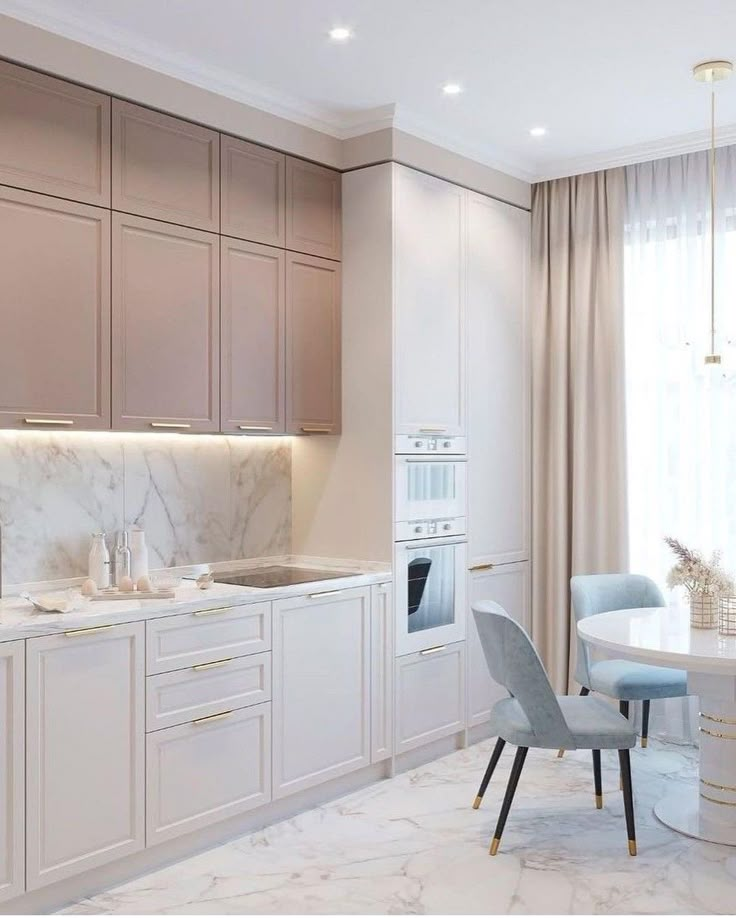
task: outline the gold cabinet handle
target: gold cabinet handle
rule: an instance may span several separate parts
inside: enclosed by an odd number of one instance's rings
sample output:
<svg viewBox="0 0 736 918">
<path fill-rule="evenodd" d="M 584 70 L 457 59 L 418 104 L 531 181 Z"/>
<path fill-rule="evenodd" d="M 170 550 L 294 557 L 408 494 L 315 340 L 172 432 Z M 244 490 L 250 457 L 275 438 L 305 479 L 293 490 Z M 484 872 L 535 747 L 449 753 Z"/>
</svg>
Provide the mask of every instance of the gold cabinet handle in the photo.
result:
<svg viewBox="0 0 736 918">
<path fill-rule="evenodd" d="M 339 589 L 335 590 L 331 590 L 308 594 L 308 599 L 315 599 L 324 597 L 329 596 L 333 596 L 341 594 L 344 590 Z"/>
<path fill-rule="evenodd" d="M 212 615 L 223 614 L 229 611 L 231 611 L 232 607 L 218 607 L 214 608 L 196 611 L 192 613 L 195 617 L 204 617 Z"/>
<path fill-rule="evenodd" d="M 420 655 L 429 655 L 445 650 L 447 645 L 436 646 L 431 648 L 420 651 Z"/>
<path fill-rule="evenodd" d="M 225 659 L 202 664 L 199 664 L 192 666 L 192 670 L 197 672 L 204 671 L 215 668 L 220 667 L 232 662 L 232 658 Z"/>
<path fill-rule="evenodd" d="M 441 434 L 446 432 L 447 428 L 440 426 L 435 427 L 425 427 L 419 428 L 419 432 L 428 434 L 437 433 Z"/>
<path fill-rule="evenodd" d="M 302 426 L 300 429 L 302 433 L 307 433 L 328 434 L 332 432 L 332 428 L 328 427 L 306 427 Z"/>
<path fill-rule="evenodd" d="M 174 429 L 191 429 L 191 423 L 179 422 L 150 422 L 150 426 L 153 428 Z"/>
<path fill-rule="evenodd" d="M 64 634 L 67 637 L 79 637 L 92 634 L 97 633 L 111 629 L 114 625 L 104 625 L 102 626 L 98 626 L 87 628 L 65 631 Z"/>
<path fill-rule="evenodd" d="M 494 568 L 494 563 L 485 563 L 481 564 L 474 565 L 469 568 L 469 571 L 473 572 L 480 571 L 490 570 Z"/>
<path fill-rule="evenodd" d="M 245 431 L 272 431 L 274 427 L 269 426 L 245 425 L 241 424 L 242 425 L 238 425 L 238 429 Z"/>
<path fill-rule="evenodd" d="M 220 713 L 211 715 L 196 719 L 191 722 L 193 726 L 198 726 L 207 724 L 216 721 L 224 719 L 235 713 L 231 710 Z"/>
<path fill-rule="evenodd" d="M 75 421 L 70 419 L 37 418 L 32 417 L 24 417 L 24 423 L 30 425 L 62 426 L 73 426 Z"/>
</svg>

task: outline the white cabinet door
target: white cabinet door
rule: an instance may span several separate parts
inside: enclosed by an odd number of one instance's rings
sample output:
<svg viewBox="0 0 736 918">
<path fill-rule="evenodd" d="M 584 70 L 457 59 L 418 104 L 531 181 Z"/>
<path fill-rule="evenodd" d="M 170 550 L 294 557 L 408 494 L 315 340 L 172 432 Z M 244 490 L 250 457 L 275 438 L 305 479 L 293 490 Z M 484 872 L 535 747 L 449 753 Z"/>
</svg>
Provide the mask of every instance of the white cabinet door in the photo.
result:
<svg viewBox="0 0 736 918">
<path fill-rule="evenodd" d="M 25 641 L 0 643 L 0 901 L 11 899 L 25 892 L 24 805 L 24 764 L 25 704 L 24 699 L 25 677 L 24 671 L 25 655 Z"/>
<path fill-rule="evenodd" d="M 273 795 L 275 799 L 324 782 L 369 764 L 371 759 L 370 738 L 370 588 L 357 588 L 275 601 L 273 605 Z"/>
<path fill-rule="evenodd" d="M 400 657 L 396 661 L 396 754 L 401 753 L 463 730 L 465 725 L 465 641 Z"/>
<path fill-rule="evenodd" d="M 527 288 L 529 249 L 529 215 L 519 209 L 476 194 L 468 194 L 467 285 L 469 406 L 468 411 L 469 486 L 468 493 L 469 556 L 471 565 L 489 562 L 500 564 L 529 559 L 530 543 L 530 357 Z"/>
<path fill-rule="evenodd" d="M 465 351 L 463 227 L 466 191 L 462 188 L 401 166 L 395 166 L 395 179 L 395 432 L 400 435 L 424 432 L 459 435 L 465 432 Z"/>
<path fill-rule="evenodd" d="M 394 653 L 393 593 L 391 583 L 383 583 L 371 586 L 371 762 L 377 762 L 390 757 L 393 750 L 393 687 Z"/>
<path fill-rule="evenodd" d="M 27 640 L 27 727 L 26 760 L 27 827 L 27 884 L 30 891 L 128 855 L 144 848 L 144 622 L 66 632 Z"/>
<path fill-rule="evenodd" d="M 525 562 L 512 564 L 471 572 L 469 591 L 472 603 L 481 600 L 492 600 L 500 604 L 515 620 L 528 630 L 530 614 L 530 564 Z M 467 638 L 468 666 L 468 727 L 487 722 L 494 703 L 507 695 L 507 691 L 491 679 L 476 627 L 472 609 L 469 607 Z"/>
<path fill-rule="evenodd" d="M 271 704 L 265 703 L 240 710 L 230 711 L 152 733 L 147 736 L 147 844 L 151 846 L 270 802 L 271 766 Z"/>
</svg>

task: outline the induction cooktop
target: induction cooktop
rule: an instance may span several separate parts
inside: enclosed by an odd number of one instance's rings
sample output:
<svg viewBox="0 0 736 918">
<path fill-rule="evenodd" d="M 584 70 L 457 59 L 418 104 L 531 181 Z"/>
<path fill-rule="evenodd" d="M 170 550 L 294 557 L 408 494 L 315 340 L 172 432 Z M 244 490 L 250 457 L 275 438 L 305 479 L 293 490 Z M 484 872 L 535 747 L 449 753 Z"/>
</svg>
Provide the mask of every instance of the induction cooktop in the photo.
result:
<svg viewBox="0 0 736 918">
<path fill-rule="evenodd" d="M 355 576 L 355 572 L 318 570 L 284 566 L 271 566 L 238 571 L 222 572 L 215 575 L 215 582 L 219 583 L 259 588 L 271 588 Z"/>
</svg>

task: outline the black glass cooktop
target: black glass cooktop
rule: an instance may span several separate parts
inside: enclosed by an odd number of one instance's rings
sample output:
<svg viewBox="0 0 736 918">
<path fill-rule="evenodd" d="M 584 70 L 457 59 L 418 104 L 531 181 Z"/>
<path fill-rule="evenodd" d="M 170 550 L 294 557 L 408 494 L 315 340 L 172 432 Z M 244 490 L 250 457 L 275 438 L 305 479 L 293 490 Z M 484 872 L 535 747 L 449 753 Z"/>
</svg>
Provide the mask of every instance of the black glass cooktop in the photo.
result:
<svg viewBox="0 0 736 918">
<path fill-rule="evenodd" d="M 241 571 L 223 572 L 215 575 L 215 582 L 220 583 L 258 588 L 273 588 L 346 577 L 355 576 L 353 572 L 302 569 L 298 567 L 273 566 Z"/>
</svg>

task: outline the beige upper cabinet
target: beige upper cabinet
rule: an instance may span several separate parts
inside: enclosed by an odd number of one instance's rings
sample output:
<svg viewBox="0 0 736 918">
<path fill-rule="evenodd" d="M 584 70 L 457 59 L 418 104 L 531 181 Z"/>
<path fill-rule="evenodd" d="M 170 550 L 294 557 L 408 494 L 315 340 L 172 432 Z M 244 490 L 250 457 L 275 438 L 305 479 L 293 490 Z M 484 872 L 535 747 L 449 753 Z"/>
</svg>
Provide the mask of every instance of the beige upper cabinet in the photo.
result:
<svg viewBox="0 0 736 918">
<path fill-rule="evenodd" d="M 311 163 L 288 157 L 286 161 L 286 249 L 331 259 L 341 259 L 341 175 L 333 170 Z"/>
<path fill-rule="evenodd" d="M 0 62 L 0 183 L 90 204 L 110 206 L 110 97 L 6 62 Z"/>
<path fill-rule="evenodd" d="M 219 237 L 209 233 L 117 213 L 113 215 L 112 375 L 113 428 L 124 430 L 174 430 L 209 433 L 219 429 Z"/>
<path fill-rule="evenodd" d="M 339 433 L 341 424 L 341 297 L 340 265 L 336 262 L 287 252 L 286 263 L 286 427 L 288 433 Z"/>
<path fill-rule="evenodd" d="M 34 427 L 110 429 L 110 214 L 107 210 L 5 187 L 0 194 L 0 426 L 18 429 Z"/>
<path fill-rule="evenodd" d="M 224 432 L 243 433 L 283 433 L 285 428 L 284 395 L 285 299 L 285 253 L 277 249 L 223 237 L 221 244 L 221 428 Z"/>
<path fill-rule="evenodd" d="M 226 135 L 221 135 L 221 232 L 226 235 L 280 247 L 285 247 L 285 156 L 281 153 Z"/>
<path fill-rule="evenodd" d="M 198 125 L 120 100 L 112 100 L 112 205 L 113 209 L 215 232 L 219 231 L 219 133 Z"/>
</svg>

